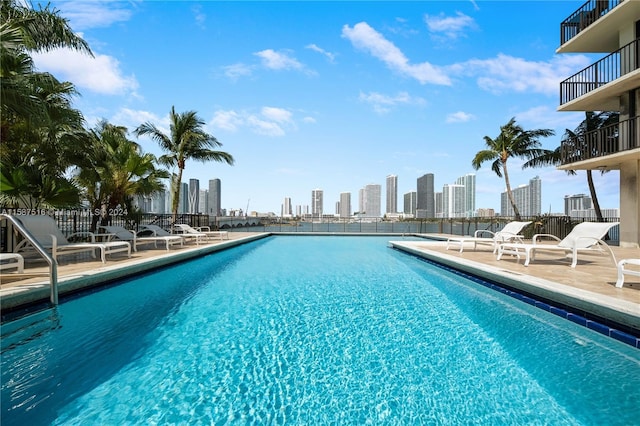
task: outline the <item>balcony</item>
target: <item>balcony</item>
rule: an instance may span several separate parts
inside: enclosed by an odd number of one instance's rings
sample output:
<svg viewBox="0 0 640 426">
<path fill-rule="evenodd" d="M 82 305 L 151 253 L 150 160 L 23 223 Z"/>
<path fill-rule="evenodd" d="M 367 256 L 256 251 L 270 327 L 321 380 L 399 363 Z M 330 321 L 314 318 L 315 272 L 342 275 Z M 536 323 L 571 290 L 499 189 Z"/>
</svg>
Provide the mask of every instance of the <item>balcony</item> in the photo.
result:
<svg viewBox="0 0 640 426">
<path fill-rule="evenodd" d="M 640 148 L 640 139 L 638 136 L 638 130 L 640 130 L 640 116 L 636 116 L 629 119 L 571 138 L 564 139 L 561 143 L 561 160 L 562 166 L 581 161 L 595 159 L 615 154 L 622 153 L 629 150 Z"/>
<path fill-rule="evenodd" d="M 637 39 L 626 45 L 563 81 L 560 85 L 560 105 L 563 105 L 589 93 L 634 71 L 638 70 L 640 59 L 640 39 Z M 594 108 L 591 110 L 605 110 L 609 108 Z M 626 86 L 620 90 L 620 94 L 627 90 Z M 616 96 L 618 93 L 610 94 Z"/>
<path fill-rule="evenodd" d="M 624 0 L 589 0 L 576 11 L 561 23 L 561 32 L 560 37 L 562 45 L 566 43 L 596 21 L 606 14 Z"/>
</svg>

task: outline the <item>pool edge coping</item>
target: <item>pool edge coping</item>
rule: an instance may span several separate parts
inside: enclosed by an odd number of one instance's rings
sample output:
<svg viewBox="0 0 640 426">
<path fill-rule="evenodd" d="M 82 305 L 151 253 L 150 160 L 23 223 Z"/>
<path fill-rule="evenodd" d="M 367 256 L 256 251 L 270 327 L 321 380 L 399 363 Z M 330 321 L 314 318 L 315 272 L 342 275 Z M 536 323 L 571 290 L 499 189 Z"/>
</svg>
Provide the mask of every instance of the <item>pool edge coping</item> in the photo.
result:
<svg viewBox="0 0 640 426">
<path fill-rule="evenodd" d="M 401 241 L 390 241 L 389 243 L 393 248 L 464 273 L 518 290 L 593 315 L 632 329 L 640 336 L 640 310 L 638 304 L 605 296 L 544 279 L 490 266 L 467 259 L 461 259 L 423 247 L 412 247 L 411 242 Z M 571 316 L 575 314 L 545 303 L 538 303 L 539 307 L 577 323 L 581 323 Z M 600 333 L 616 338 L 611 332 L 617 330 L 608 326 L 609 331 L 595 329 Z M 634 337 L 637 341 L 630 345 L 640 349 L 640 337 Z M 587 320 L 582 326 L 590 328 Z M 622 339 L 617 338 L 624 343 L 629 343 Z"/>
</svg>

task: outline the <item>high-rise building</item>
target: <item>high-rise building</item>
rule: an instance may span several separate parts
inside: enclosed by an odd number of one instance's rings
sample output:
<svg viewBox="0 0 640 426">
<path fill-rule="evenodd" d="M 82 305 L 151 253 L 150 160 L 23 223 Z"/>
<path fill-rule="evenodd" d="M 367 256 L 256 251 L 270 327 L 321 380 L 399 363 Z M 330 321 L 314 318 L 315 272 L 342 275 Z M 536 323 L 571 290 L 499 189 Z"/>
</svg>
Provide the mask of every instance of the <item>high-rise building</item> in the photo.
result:
<svg viewBox="0 0 640 426">
<path fill-rule="evenodd" d="M 479 208 L 477 211 L 477 217 L 493 217 L 495 216 L 495 212 L 494 209 L 488 208 Z"/>
<path fill-rule="evenodd" d="M 188 208 L 187 213 L 194 214 L 198 213 L 199 201 L 199 179 L 189 179 L 188 192 Z"/>
<path fill-rule="evenodd" d="M 640 1 L 576 1 L 576 9 L 560 23 L 560 46 L 555 53 L 602 52 L 603 57 L 560 83 L 560 102 L 559 111 L 590 111 L 619 112 L 619 121 L 613 126 L 590 130 L 562 140 L 561 145 L 563 154 L 562 163 L 558 168 L 562 170 L 619 170 L 620 199 L 620 214 L 619 239 L 621 247 L 640 248 L 640 139 L 638 121 L 640 107 L 640 82 L 638 78 L 640 42 Z"/>
<path fill-rule="evenodd" d="M 564 198 L 564 214 L 567 216 L 571 216 L 573 211 L 578 211 L 587 210 L 592 207 L 592 201 L 591 197 L 584 194 L 577 194 L 575 195 L 566 195 Z"/>
<path fill-rule="evenodd" d="M 151 213 L 156 213 L 161 214 L 165 213 L 166 209 L 165 201 L 166 195 L 164 189 L 151 195 L 150 199 L 151 203 L 150 207 L 147 211 Z"/>
<path fill-rule="evenodd" d="M 208 196 L 208 190 L 200 190 L 199 193 L 198 209 L 198 213 L 206 214 L 207 212 Z"/>
<path fill-rule="evenodd" d="M 444 184 L 442 194 L 443 216 L 445 218 L 458 218 L 465 217 L 465 200 L 466 196 L 465 191 L 465 186 L 458 184 Z"/>
<path fill-rule="evenodd" d="M 222 211 L 221 202 L 221 182 L 219 178 L 209 180 L 208 187 L 208 191 L 207 214 L 211 216 L 221 216 L 221 209 Z"/>
<path fill-rule="evenodd" d="M 417 179 L 417 209 L 424 210 L 427 218 L 435 218 L 435 205 L 434 182 L 434 176 L 432 173 L 428 173 Z"/>
<path fill-rule="evenodd" d="M 312 216 L 317 218 L 321 218 L 323 214 L 323 189 L 313 189 L 312 192 L 311 209 L 312 207 Z"/>
<path fill-rule="evenodd" d="M 476 178 L 475 174 L 467 174 L 467 175 L 460 177 L 456 180 L 456 184 L 464 185 L 465 189 L 464 214 L 466 218 L 475 217 L 476 188 Z"/>
<path fill-rule="evenodd" d="M 537 175 L 529 181 L 530 191 L 530 211 L 528 216 L 539 216 L 542 212 L 541 204 L 542 194 L 541 180 Z"/>
<path fill-rule="evenodd" d="M 285 217 L 292 217 L 293 215 L 292 205 L 291 198 L 289 197 L 285 197 L 282 206 L 282 216 Z"/>
<path fill-rule="evenodd" d="M 443 192 L 436 192 L 435 195 L 435 217 L 438 218 L 443 218 L 444 216 L 443 196 Z"/>
<path fill-rule="evenodd" d="M 386 178 L 386 213 L 397 213 L 397 190 L 398 180 L 396 175 L 388 175 Z"/>
<path fill-rule="evenodd" d="M 362 188 L 361 192 L 362 205 L 360 213 L 364 212 L 364 216 L 369 217 L 381 217 L 381 185 L 377 184 L 369 184 Z"/>
<path fill-rule="evenodd" d="M 180 182 L 180 190 L 178 206 L 178 213 L 180 214 L 189 213 L 189 185 L 184 182 Z M 170 210 L 173 208 L 171 206 Z"/>
<path fill-rule="evenodd" d="M 340 192 L 339 211 L 339 216 L 342 218 L 347 218 L 351 217 L 351 211 L 352 213 L 351 204 L 351 192 Z"/>
<path fill-rule="evenodd" d="M 528 185 L 522 185 L 512 190 L 512 192 L 516 206 L 521 216 L 526 217 L 536 216 L 541 214 L 541 179 L 537 176 L 530 180 Z M 501 216 L 509 217 L 513 217 L 515 213 L 509 199 L 506 191 L 501 194 Z"/>
<path fill-rule="evenodd" d="M 416 191 L 412 191 L 404 194 L 404 207 L 403 212 L 406 214 L 411 214 L 415 216 L 416 212 L 417 204 L 416 205 L 417 199 L 417 195 Z"/>
</svg>

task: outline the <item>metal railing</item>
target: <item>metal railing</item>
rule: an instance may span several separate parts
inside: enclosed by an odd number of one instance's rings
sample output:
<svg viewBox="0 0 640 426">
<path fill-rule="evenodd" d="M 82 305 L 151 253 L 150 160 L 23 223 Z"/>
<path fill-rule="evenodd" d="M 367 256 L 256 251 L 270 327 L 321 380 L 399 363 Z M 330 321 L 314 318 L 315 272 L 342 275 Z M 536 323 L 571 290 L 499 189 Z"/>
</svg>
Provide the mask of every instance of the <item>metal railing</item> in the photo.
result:
<svg viewBox="0 0 640 426">
<path fill-rule="evenodd" d="M 613 81 L 639 68 L 640 60 L 640 48 L 639 39 L 637 39 L 626 45 L 563 81 L 560 85 L 560 106 L 588 93 Z"/>
<path fill-rule="evenodd" d="M 250 221 L 242 217 L 210 217 L 206 215 L 189 215 L 182 218 L 182 223 L 188 223 L 193 226 L 211 226 L 212 228 L 241 233 L 246 232 L 307 233 L 358 234 L 394 234 L 399 235 L 430 234 L 472 235 L 477 230 L 488 230 L 494 232 L 501 230 L 505 224 L 515 219 L 508 217 L 442 218 L 426 219 L 388 220 L 381 218 L 326 218 L 309 220 L 271 216 L 254 218 Z M 536 233 L 551 233 L 563 239 L 570 231 L 574 224 L 585 221 L 596 221 L 596 218 L 571 218 L 564 216 L 543 215 L 534 217 L 522 217 L 522 220 L 531 220 L 534 224 L 522 230 L 525 237 L 530 238 Z M 90 228 L 91 221 L 80 211 L 67 210 L 62 214 L 48 214 L 56 219 L 59 227 L 65 235 Z M 157 224 L 167 230 L 171 229 L 171 215 L 144 213 L 139 215 L 137 223 L 126 223 L 118 222 L 121 218 L 115 218 L 111 224 L 116 225 L 121 224 L 129 229 L 137 230 L 140 224 Z M 7 241 L 5 228 L 0 227 L 0 233 L 5 237 L 0 239 L 4 250 L 11 246 L 11 241 Z M 610 238 L 614 243 L 618 241 L 617 231 L 611 231 Z M 619 220 L 610 218 L 606 221 L 615 221 Z"/>
<path fill-rule="evenodd" d="M 17 220 L 12 215 L 4 214 L 0 214 L 0 219 L 3 219 L 10 223 L 24 238 L 26 238 L 33 247 L 35 251 L 43 257 L 49 265 L 51 290 L 50 295 L 50 300 L 53 305 L 58 305 L 57 265 L 57 260 L 47 252 L 30 232 Z"/>
<path fill-rule="evenodd" d="M 501 230 L 505 224 L 515 219 L 507 217 L 444 218 L 432 219 L 415 219 L 395 221 L 388 221 L 381 218 L 353 219 L 325 219 L 313 221 L 298 220 L 289 218 L 266 217 L 261 219 L 260 224 L 248 227 L 243 226 L 241 222 L 227 228 L 220 228 L 233 232 L 255 232 L 345 234 L 397 234 L 401 235 L 424 234 L 434 234 L 473 235 L 476 230 L 488 230 L 494 232 Z M 521 217 L 522 221 L 533 221 L 530 225 L 523 229 L 522 234 L 525 238 L 529 238 L 538 233 L 550 233 L 563 239 L 573 228 L 575 224 L 586 221 L 596 221 L 596 218 L 571 218 L 567 216 L 559 216 L 543 215 L 534 217 Z M 611 230 L 607 239 L 614 245 L 619 242 L 619 228 L 615 227 Z M 605 222 L 618 222 L 619 218 L 605 218 Z"/>
<path fill-rule="evenodd" d="M 622 0 L 589 0 L 560 24 L 560 39 L 561 45 L 569 41 L 590 25 L 606 14 L 621 3 Z"/>
<path fill-rule="evenodd" d="M 562 140 L 561 145 L 561 161 L 563 165 L 585 160 L 601 157 L 633 149 L 640 147 L 640 139 L 637 132 L 640 131 L 640 116 L 636 116 L 629 119 L 579 135 Z"/>
</svg>

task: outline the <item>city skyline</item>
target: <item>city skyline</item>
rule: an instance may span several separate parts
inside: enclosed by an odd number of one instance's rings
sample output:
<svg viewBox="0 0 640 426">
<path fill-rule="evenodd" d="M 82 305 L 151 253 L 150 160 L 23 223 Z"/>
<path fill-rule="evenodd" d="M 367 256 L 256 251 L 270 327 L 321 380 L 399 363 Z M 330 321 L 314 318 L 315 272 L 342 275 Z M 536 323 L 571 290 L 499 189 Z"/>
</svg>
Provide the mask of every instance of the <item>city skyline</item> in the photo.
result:
<svg viewBox="0 0 640 426">
<path fill-rule="evenodd" d="M 95 52 L 93 58 L 77 52 L 57 50 L 33 54 L 36 67 L 76 86 L 81 96 L 72 99 L 91 127 L 102 119 L 131 130 L 148 121 L 167 131 L 167 115 L 173 105 L 178 112 L 195 110 L 205 123 L 205 128 L 224 145 L 220 148 L 234 156 L 235 166 L 187 161 L 184 178 L 206 182 L 212 174 L 224 182 L 223 207 L 229 210 L 244 210 L 251 199 L 251 210 L 278 213 L 284 195 L 301 204 L 313 187 L 321 186 L 333 204 L 345 190 L 355 194 L 367 182 L 383 183 L 384 176 L 398 175 L 398 195 L 417 189 L 412 179 L 433 172 L 440 182 L 454 184 L 457 176 L 476 172 L 477 208 L 499 208 L 504 182 L 486 166 L 475 172 L 470 165 L 474 154 L 484 148 L 483 136 L 496 137 L 500 127 L 513 117 L 526 129 L 551 128 L 556 134 L 540 141 L 545 148 L 556 149 L 566 129 L 575 129 L 585 117 L 583 112 L 558 112 L 558 83 L 593 62 L 589 54 L 558 55 L 559 23 L 583 4 L 579 1 L 539 2 L 504 1 L 362 2 L 110 2 L 52 1 Z M 513 185 L 525 183 L 537 174 L 547 183 L 541 203 L 544 211 L 562 212 L 564 195 L 589 192 L 584 171 L 572 176 L 551 167 L 522 171 L 522 160 L 511 159 L 508 166 Z M 593 175 L 602 207 L 619 207 L 619 172 Z M 160 147 L 145 137 L 137 141 L 145 152 L 161 155 Z M 518 17 L 527 15 L 536 25 L 523 28 Z M 173 66 L 158 66 L 169 58 Z"/>
<path fill-rule="evenodd" d="M 358 192 L 358 210 L 354 211 L 351 205 L 352 192 L 341 192 L 333 199 L 326 198 L 324 189 L 318 188 L 311 190 L 311 197 L 308 203 L 294 201 L 292 197 L 285 196 L 278 212 L 226 208 L 222 205 L 218 215 L 252 214 L 284 216 L 303 216 L 309 214 L 313 217 L 328 216 L 350 217 L 358 212 L 360 216 L 373 217 L 383 217 L 388 213 L 411 214 L 415 215 L 417 208 L 417 190 L 397 195 L 403 199 L 395 212 L 381 211 L 383 200 L 381 184 L 366 184 Z M 434 185 L 433 197 L 434 215 L 418 214 L 418 218 L 443 218 L 485 216 L 487 211 L 493 210 L 498 216 L 513 216 L 513 210 L 506 196 L 506 189 L 500 195 L 500 209 L 480 206 L 469 211 L 469 206 L 475 206 L 475 174 L 471 173 L 455 179 L 453 183 L 444 183 L 441 191 L 435 191 L 439 186 Z M 547 213 L 569 215 L 568 211 L 582 211 L 589 212 L 591 200 L 589 196 L 582 194 L 568 194 L 563 196 L 564 211 L 543 211 L 541 201 L 543 192 L 541 179 L 536 176 L 525 183 L 512 183 L 512 189 L 520 213 L 524 216 L 533 216 Z M 197 212 L 190 211 L 192 202 L 183 197 L 192 198 L 187 193 L 192 191 L 192 187 L 198 188 L 200 184 L 197 179 L 189 179 L 189 184 L 183 182 L 179 212 L 201 213 L 214 214 L 205 212 L 201 207 Z M 209 188 L 215 188 L 217 199 L 222 197 L 221 182 L 218 178 L 209 180 Z M 420 186 L 420 181 L 434 183 L 436 176 L 428 173 L 416 179 L 416 187 Z M 210 190 L 199 190 L 199 197 L 205 196 L 207 205 L 211 199 Z M 398 175 L 388 175 L 385 179 L 387 183 L 397 183 Z M 165 212 L 170 212 L 170 193 L 165 192 L 166 203 Z M 618 208 L 603 207 L 612 218 Z M 154 206 L 158 204 L 142 201 L 138 203 L 142 207 Z M 380 214 L 366 214 L 367 208 L 376 212 L 380 209 Z M 325 201 L 335 206 L 334 210 L 329 206 L 325 206 Z M 389 194 L 385 193 L 385 200 L 389 202 Z M 199 206 L 206 205 L 200 199 Z M 370 194 L 368 203 L 365 194 Z M 580 213 L 585 216 L 592 213 Z M 156 207 L 153 212 L 160 212 Z M 145 197 L 151 199 L 155 197 Z"/>
</svg>

